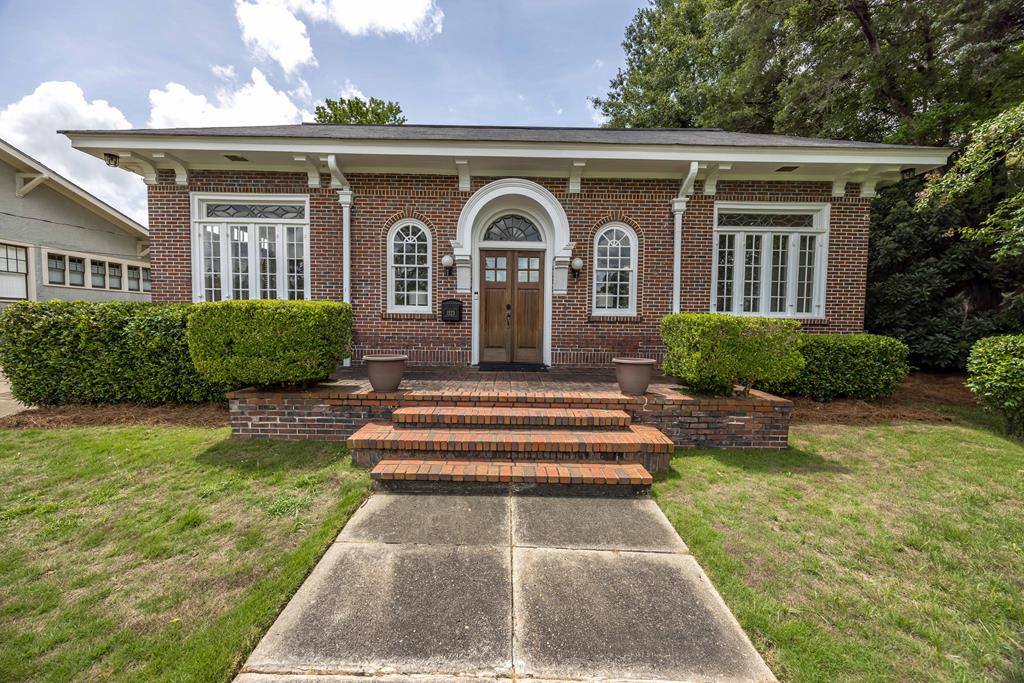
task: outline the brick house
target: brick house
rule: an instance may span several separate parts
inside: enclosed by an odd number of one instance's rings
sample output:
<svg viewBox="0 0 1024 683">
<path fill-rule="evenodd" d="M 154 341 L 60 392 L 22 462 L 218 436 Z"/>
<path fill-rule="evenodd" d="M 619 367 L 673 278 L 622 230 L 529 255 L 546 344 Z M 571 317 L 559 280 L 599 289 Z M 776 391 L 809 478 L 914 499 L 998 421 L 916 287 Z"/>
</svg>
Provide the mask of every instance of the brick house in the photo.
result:
<svg viewBox="0 0 1024 683">
<path fill-rule="evenodd" d="M 356 356 L 382 351 L 407 353 L 415 364 L 458 365 L 505 362 L 559 366 L 604 364 L 617 354 L 661 355 L 658 319 L 674 310 L 797 318 L 811 331 L 857 332 L 863 325 L 870 199 L 880 185 L 945 164 L 949 150 L 943 149 L 725 132 L 712 129 L 590 129 L 452 126 L 347 126 L 303 124 L 282 126 L 65 132 L 76 148 L 142 175 L 148 187 L 153 300 L 171 302 L 208 301 L 236 298 L 306 298 L 350 301 L 355 313 Z"/>
</svg>

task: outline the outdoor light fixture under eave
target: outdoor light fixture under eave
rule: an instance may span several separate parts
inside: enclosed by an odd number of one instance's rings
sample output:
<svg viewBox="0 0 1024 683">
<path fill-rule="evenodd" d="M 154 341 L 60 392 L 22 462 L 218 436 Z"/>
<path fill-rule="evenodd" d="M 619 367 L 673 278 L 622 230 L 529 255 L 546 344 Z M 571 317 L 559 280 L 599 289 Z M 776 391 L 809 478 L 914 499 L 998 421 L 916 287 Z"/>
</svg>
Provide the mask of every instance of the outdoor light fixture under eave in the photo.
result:
<svg viewBox="0 0 1024 683">
<path fill-rule="evenodd" d="M 571 261 L 570 265 L 574 279 L 578 279 L 581 271 L 584 264 L 582 259 L 580 257 L 576 257 Z"/>
<path fill-rule="evenodd" d="M 105 162 L 107 166 L 112 167 L 118 167 L 120 162 L 120 158 L 118 155 L 111 153 L 104 153 L 103 156 Z"/>
<path fill-rule="evenodd" d="M 447 254 L 442 257 L 441 262 L 442 265 L 445 269 L 445 275 L 450 276 L 453 274 L 454 258 L 450 255 Z"/>
</svg>

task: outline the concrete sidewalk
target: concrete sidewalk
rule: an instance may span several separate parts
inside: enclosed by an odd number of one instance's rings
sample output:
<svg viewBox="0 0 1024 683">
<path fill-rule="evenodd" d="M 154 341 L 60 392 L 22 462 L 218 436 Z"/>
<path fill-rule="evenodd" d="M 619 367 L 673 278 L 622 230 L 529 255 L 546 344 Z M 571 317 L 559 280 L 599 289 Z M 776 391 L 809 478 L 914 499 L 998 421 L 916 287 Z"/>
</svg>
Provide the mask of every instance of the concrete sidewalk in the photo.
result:
<svg viewBox="0 0 1024 683">
<path fill-rule="evenodd" d="M 15 400 L 12 396 L 9 383 L 6 377 L 0 373 L 0 417 L 3 417 L 14 414 L 26 409 L 26 407 Z"/>
<path fill-rule="evenodd" d="M 649 499 L 570 498 L 505 495 L 440 495 L 376 494 L 355 515 L 246 662 L 235 683 L 335 683 L 373 674 L 381 681 L 505 680 L 514 676 L 557 679 L 712 681 L 770 681 L 774 678 L 660 509 Z"/>
</svg>

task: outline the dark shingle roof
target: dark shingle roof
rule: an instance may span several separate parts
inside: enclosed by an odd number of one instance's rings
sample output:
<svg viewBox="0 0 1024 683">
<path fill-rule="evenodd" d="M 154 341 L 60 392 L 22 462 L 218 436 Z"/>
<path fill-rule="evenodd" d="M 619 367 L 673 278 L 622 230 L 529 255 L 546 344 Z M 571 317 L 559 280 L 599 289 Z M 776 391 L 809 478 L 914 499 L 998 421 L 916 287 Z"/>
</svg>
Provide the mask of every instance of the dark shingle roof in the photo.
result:
<svg viewBox="0 0 1024 683">
<path fill-rule="evenodd" d="M 264 137 L 374 141 L 495 142 L 668 145 L 747 147 L 857 148 L 866 149 L 921 149 L 913 146 L 799 137 L 784 135 L 739 133 L 710 128 L 671 128 L 643 129 L 495 126 L 404 125 L 343 125 L 305 123 L 290 125 L 117 130 L 87 130 L 59 131 L 63 133 L 127 136 L 162 135 L 185 136 Z"/>
</svg>

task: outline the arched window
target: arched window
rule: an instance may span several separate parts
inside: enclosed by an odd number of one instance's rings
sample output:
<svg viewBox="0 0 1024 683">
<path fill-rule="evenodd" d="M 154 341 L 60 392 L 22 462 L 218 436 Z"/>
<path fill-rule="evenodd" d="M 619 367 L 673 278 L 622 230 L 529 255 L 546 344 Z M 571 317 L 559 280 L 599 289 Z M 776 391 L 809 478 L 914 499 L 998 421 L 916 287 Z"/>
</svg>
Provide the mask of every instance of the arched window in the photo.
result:
<svg viewBox="0 0 1024 683">
<path fill-rule="evenodd" d="M 429 230 L 420 222 L 407 220 L 397 224 L 388 232 L 388 312 L 431 312 L 431 244 Z"/>
<path fill-rule="evenodd" d="M 483 239 L 487 241 L 526 242 L 541 242 L 542 238 L 539 230 L 531 221 L 520 215 L 510 214 L 501 217 L 492 222 L 485 232 Z"/>
<path fill-rule="evenodd" d="M 593 315 L 635 315 L 636 305 L 638 242 L 635 232 L 625 224 L 616 223 L 604 226 L 596 233 L 594 243 L 594 270 Z"/>
</svg>

